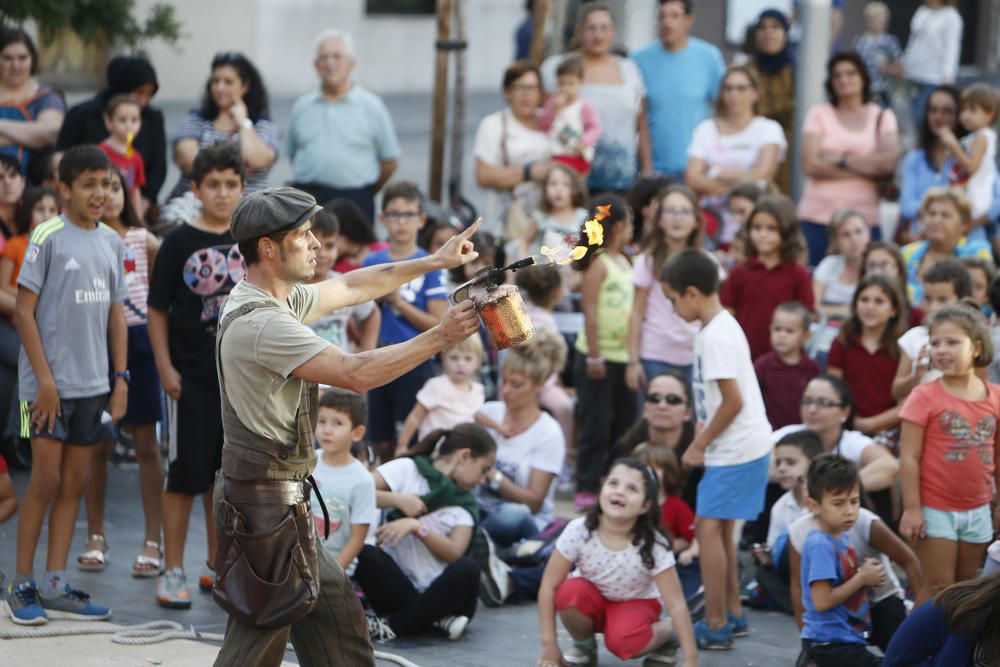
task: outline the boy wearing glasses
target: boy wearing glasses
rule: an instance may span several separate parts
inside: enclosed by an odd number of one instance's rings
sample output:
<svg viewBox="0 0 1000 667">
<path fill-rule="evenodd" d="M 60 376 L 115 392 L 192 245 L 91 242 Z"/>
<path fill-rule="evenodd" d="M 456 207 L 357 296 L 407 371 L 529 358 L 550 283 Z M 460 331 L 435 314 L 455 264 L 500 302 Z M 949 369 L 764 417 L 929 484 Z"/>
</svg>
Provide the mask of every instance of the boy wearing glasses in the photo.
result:
<svg viewBox="0 0 1000 667">
<path fill-rule="evenodd" d="M 379 346 L 402 343 L 437 325 L 443 318 L 446 308 L 447 291 L 440 271 L 433 271 L 418 277 L 379 300 L 382 318 L 379 336 Z M 366 255 L 363 267 L 424 257 L 429 253 L 417 246 L 417 235 L 427 220 L 422 208 L 423 195 L 413 182 L 397 181 L 386 185 L 383 196 L 383 209 L 378 218 L 388 231 L 389 248 Z M 417 393 L 434 374 L 429 360 L 393 381 L 369 391 L 368 438 L 375 446 L 377 456 L 384 462 L 393 457 L 398 429 L 414 406 Z"/>
<path fill-rule="evenodd" d="M 770 326 L 770 337 L 771 351 L 758 358 L 754 365 L 758 382 L 764 401 L 767 419 L 773 429 L 800 423 L 799 401 L 809 381 L 819 374 L 819 366 L 804 352 L 809 336 L 809 327 L 812 317 L 808 308 L 796 301 L 781 303 L 774 311 Z"/>
<path fill-rule="evenodd" d="M 686 249 L 672 256 L 659 275 L 665 296 L 672 302 L 675 312 L 686 321 L 699 321 L 702 326 L 694 342 L 693 391 L 697 420 L 703 426 L 681 458 L 686 468 L 705 466 L 704 476 L 698 486 L 696 514 L 696 536 L 700 545 L 700 564 L 705 596 L 705 618 L 694 625 L 699 649 L 731 650 L 734 637 L 749 635 L 748 618 L 741 607 L 734 527 L 735 520 L 754 520 L 763 510 L 770 463 L 771 430 L 753 367 L 747 338 L 734 317 L 721 304 L 718 292 L 719 284 L 718 267 L 714 260 L 699 249 Z"/>
</svg>

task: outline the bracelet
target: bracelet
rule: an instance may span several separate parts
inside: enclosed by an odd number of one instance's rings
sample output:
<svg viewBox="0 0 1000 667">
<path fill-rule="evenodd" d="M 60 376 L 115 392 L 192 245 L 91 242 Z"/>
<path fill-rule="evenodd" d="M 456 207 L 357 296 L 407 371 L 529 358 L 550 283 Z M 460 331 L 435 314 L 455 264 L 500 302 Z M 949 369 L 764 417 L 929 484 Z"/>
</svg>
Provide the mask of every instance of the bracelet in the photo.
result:
<svg viewBox="0 0 1000 667">
<path fill-rule="evenodd" d="M 585 360 L 586 365 L 591 366 L 604 365 L 605 361 L 603 357 L 587 357 Z"/>
<path fill-rule="evenodd" d="M 534 163 L 532 162 L 528 162 L 524 164 L 522 172 L 523 180 L 524 182 L 528 182 L 532 180 L 531 173 L 531 169 Z"/>
</svg>

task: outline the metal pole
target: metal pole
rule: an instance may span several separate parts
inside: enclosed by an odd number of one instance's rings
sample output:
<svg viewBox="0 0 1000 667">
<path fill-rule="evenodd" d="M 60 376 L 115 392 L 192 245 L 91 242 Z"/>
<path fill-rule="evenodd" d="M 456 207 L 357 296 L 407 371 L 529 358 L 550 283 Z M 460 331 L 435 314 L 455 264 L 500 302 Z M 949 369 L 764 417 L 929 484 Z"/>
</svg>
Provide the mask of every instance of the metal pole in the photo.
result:
<svg viewBox="0 0 1000 667">
<path fill-rule="evenodd" d="M 801 27 L 797 66 L 795 74 L 796 92 L 796 105 L 794 138 L 802 137 L 802 126 L 805 115 L 813 106 L 825 100 L 824 84 L 826 63 L 830 54 L 831 32 L 831 0 L 801 0 L 799 7 L 799 19 Z M 798 200 L 804 180 L 802 169 L 801 146 L 797 145 L 793 151 L 793 164 L 792 181 L 793 199 Z"/>
<path fill-rule="evenodd" d="M 545 43 L 545 29 L 549 6 L 549 0 L 537 0 L 534 4 L 532 22 L 532 36 L 530 54 L 530 60 L 537 66 L 541 65 L 545 55 L 544 51 Z"/>
<path fill-rule="evenodd" d="M 464 139 L 467 101 L 466 66 L 464 2 L 458 1 L 454 8 L 454 37 L 458 44 L 455 59 L 453 102 L 451 125 L 448 194 L 453 210 L 459 210 L 461 195 L 461 184 L 464 148 Z"/>
<path fill-rule="evenodd" d="M 443 186 L 442 182 L 445 140 L 445 129 L 447 117 L 448 71 L 450 45 L 451 21 L 453 10 L 453 0 L 437 0 L 437 41 L 435 45 L 436 52 L 432 117 L 432 132 L 428 190 L 430 199 L 436 202 L 441 202 Z"/>
</svg>

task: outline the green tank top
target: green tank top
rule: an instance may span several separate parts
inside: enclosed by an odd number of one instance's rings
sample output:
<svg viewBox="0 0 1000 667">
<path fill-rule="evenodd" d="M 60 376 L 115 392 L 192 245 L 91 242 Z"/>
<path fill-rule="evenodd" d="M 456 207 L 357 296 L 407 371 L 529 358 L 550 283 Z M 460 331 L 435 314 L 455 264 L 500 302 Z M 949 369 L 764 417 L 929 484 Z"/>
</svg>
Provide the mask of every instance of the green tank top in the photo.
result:
<svg viewBox="0 0 1000 667">
<path fill-rule="evenodd" d="M 597 306 L 597 319 L 598 341 L 600 354 L 607 362 L 628 363 L 627 338 L 628 324 L 633 301 L 634 291 L 631 269 L 624 260 L 619 262 L 602 252 L 596 259 L 604 264 L 608 274 L 600 287 Z M 576 342 L 576 349 L 585 356 L 588 352 L 588 344 L 585 330 L 581 330 Z"/>
</svg>

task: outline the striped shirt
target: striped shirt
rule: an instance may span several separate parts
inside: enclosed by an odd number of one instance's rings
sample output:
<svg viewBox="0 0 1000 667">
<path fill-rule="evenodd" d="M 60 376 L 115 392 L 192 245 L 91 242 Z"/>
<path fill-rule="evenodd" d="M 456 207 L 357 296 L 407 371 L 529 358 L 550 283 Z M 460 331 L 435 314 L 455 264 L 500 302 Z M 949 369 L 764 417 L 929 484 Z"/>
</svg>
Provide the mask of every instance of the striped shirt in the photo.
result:
<svg viewBox="0 0 1000 667">
<path fill-rule="evenodd" d="M 129 327 L 146 324 L 148 315 L 147 300 L 149 289 L 149 276 L 146 240 L 146 230 L 142 228 L 130 228 L 122 238 L 124 246 L 124 277 L 127 288 L 127 297 L 123 303 L 123 308 L 126 320 Z"/>
<path fill-rule="evenodd" d="M 219 131 L 212 120 L 205 119 L 196 111 L 191 111 L 183 119 L 173 140 L 174 145 L 185 139 L 197 139 L 200 149 L 218 142 L 231 139 L 239 143 L 240 139 L 239 131 L 232 133 Z M 279 151 L 278 127 L 269 118 L 259 118 L 254 124 L 254 130 L 262 142 L 274 150 L 276 159 Z M 248 171 L 246 175 L 246 194 L 268 187 L 271 167 L 260 171 L 252 172 Z M 187 193 L 190 189 L 190 179 L 183 177 L 175 189 L 174 193 Z"/>
</svg>

